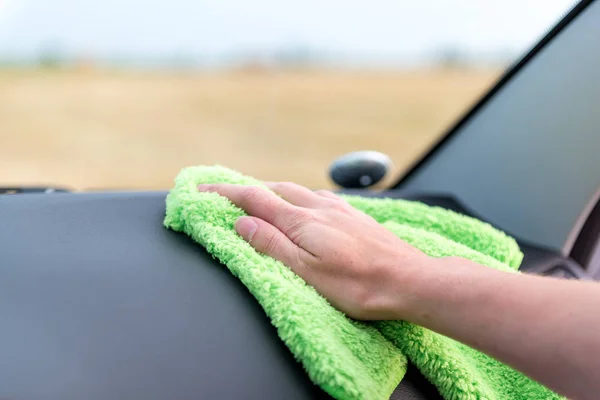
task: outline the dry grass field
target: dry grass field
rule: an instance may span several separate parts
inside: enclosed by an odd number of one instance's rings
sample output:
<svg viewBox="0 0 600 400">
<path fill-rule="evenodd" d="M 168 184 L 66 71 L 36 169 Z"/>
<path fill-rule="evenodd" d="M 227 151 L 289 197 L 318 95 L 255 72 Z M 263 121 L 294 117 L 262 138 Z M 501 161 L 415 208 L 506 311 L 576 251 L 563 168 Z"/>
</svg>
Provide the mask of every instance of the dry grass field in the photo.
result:
<svg viewBox="0 0 600 400">
<path fill-rule="evenodd" d="M 332 187 L 326 176 L 327 166 L 336 157 L 346 152 L 364 149 L 380 150 L 391 156 L 395 164 L 395 174 L 404 169 L 497 78 L 499 71 L 458 71 L 438 70 L 395 72 L 352 72 L 320 71 L 190 73 L 101 71 L 85 70 L 51 71 L 28 70 L 24 71 L 0 71 L 0 185 L 19 184 L 62 184 L 75 189 L 163 189 L 171 187 L 173 178 L 181 167 L 200 164 L 222 164 L 263 179 L 296 181 L 311 187 Z"/>
</svg>

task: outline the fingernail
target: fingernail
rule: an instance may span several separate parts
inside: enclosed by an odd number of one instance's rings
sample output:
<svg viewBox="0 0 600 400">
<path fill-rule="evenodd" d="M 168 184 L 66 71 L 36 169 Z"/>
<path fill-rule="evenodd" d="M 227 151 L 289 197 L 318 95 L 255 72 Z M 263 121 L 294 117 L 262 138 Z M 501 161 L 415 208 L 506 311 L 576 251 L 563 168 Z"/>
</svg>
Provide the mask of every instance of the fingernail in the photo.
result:
<svg viewBox="0 0 600 400">
<path fill-rule="evenodd" d="M 197 188 L 200 192 L 204 192 L 212 190 L 211 189 L 211 185 L 207 184 L 201 184 L 197 186 Z"/>
<path fill-rule="evenodd" d="M 235 228 L 240 236 L 250 243 L 252 239 L 258 228 L 258 226 L 252 218 L 248 217 L 241 217 L 236 221 Z"/>
</svg>

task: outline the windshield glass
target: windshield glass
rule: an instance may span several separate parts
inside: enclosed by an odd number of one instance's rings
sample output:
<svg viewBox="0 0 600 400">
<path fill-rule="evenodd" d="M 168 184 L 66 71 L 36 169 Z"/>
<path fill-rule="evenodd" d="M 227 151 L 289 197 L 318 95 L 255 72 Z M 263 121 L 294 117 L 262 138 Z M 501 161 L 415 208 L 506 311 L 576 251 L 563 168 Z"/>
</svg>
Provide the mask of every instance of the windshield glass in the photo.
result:
<svg viewBox="0 0 600 400">
<path fill-rule="evenodd" d="M 265 180 L 291 180 L 314 188 L 333 187 L 326 170 L 333 159 L 350 151 L 375 150 L 388 154 L 395 165 L 387 180 L 392 181 L 421 154 L 498 79 L 499 75 L 520 57 L 573 5 L 573 0 L 413 1 L 279 1 L 117 0 L 98 2 L 75 0 L 0 0 L 0 186 L 62 185 L 75 189 L 169 189 L 178 170 L 186 165 L 221 164 Z"/>
</svg>

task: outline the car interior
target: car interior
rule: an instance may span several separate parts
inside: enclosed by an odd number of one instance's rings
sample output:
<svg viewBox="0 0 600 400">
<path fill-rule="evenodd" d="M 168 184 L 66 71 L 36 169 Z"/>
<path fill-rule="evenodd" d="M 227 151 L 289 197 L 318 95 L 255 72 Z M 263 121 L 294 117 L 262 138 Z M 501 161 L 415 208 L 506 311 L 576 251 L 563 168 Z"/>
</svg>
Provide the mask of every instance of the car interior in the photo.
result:
<svg viewBox="0 0 600 400">
<path fill-rule="evenodd" d="M 0 333 L 0 399 L 196 399 L 200 398 L 245 399 L 310 399 L 330 397 L 311 382 L 282 342 L 263 311 L 241 283 L 203 249 L 186 236 L 163 228 L 166 191 L 144 192 L 102 191 L 72 193 L 61 187 L 7 187 L 0 190 L 0 313 L 4 325 Z M 600 114 L 596 109 L 600 101 L 600 1 L 586 0 L 577 4 L 551 31 L 498 81 L 441 139 L 392 186 L 379 191 L 350 184 L 339 189 L 340 193 L 414 200 L 453 210 L 486 221 L 516 238 L 525 256 L 521 271 L 570 279 L 599 280 L 600 274 Z M 391 399 L 440 399 L 437 390 L 414 368 L 410 368 Z"/>
</svg>

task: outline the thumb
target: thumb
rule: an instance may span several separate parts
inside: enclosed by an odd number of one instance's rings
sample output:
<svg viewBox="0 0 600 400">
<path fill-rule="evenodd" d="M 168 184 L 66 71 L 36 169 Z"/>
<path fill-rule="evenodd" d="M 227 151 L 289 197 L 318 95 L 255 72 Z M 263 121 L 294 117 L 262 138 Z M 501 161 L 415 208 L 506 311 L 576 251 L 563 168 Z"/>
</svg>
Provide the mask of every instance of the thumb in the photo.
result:
<svg viewBox="0 0 600 400">
<path fill-rule="evenodd" d="M 278 260 L 290 268 L 297 274 L 304 278 L 301 274 L 306 272 L 305 266 L 301 260 L 300 253 L 304 251 L 294 243 L 276 227 L 261 219 L 254 217 L 245 216 L 240 218 L 236 221 L 235 228 L 238 234 L 259 252 Z"/>
</svg>

